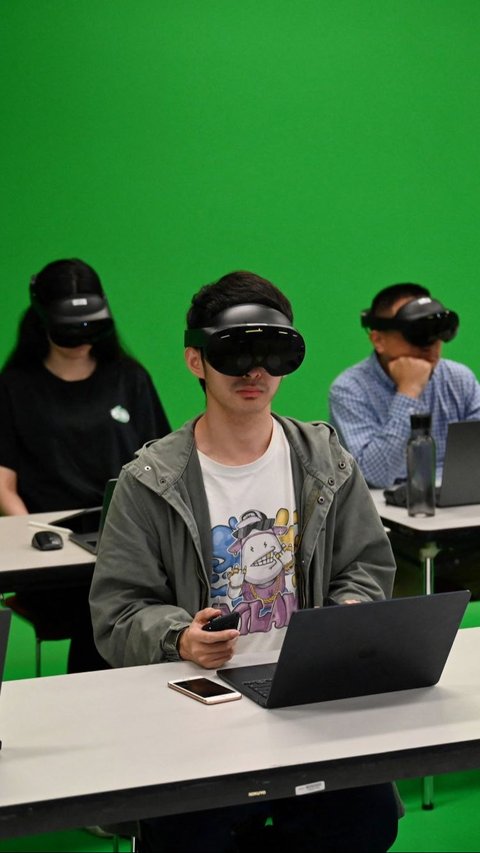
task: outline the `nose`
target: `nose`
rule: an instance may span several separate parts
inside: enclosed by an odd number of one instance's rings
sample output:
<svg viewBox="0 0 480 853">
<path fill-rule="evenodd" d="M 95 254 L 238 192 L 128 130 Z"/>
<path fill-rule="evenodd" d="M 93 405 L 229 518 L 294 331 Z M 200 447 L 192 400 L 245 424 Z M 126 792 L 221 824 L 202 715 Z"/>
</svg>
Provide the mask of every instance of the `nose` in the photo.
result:
<svg viewBox="0 0 480 853">
<path fill-rule="evenodd" d="M 265 373 L 265 368 L 258 366 L 253 366 L 249 371 L 244 374 L 242 378 L 248 378 L 253 379 L 262 377 Z"/>
</svg>

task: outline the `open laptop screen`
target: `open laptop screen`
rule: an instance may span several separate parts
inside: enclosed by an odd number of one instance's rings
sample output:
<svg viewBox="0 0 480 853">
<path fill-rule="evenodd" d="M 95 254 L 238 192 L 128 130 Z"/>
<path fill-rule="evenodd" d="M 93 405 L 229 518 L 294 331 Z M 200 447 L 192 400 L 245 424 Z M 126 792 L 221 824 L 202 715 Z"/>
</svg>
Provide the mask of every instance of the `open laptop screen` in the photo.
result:
<svg viewBox="0 0 480 853">
<path fill-rule="evenodd" d="M 87 550 L 91 553 L 96 554 L 105 522 L 108 510 L 118 478 L 113 478 L 108 480 L 105 488 L 102 506 L 80 511 L 64 517 L 53 522 L 58 527 L 64 527 L 71 531 L 69 539 Z"/>
</svg>

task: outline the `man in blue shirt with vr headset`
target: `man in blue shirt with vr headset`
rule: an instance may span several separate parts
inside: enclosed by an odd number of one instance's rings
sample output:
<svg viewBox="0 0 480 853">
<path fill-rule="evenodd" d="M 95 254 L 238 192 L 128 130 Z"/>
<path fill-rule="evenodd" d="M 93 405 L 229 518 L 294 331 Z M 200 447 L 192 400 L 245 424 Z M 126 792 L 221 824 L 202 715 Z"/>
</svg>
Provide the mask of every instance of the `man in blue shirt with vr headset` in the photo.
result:
<svg viewBox="0 0 480 853">
<path fill-rule="evenodd" d="M 332 384 L 329 397 L 331 422 L 337 430 L 341 441 L 357 461 L 369 485 L 376 488 L 387 488 L 406 480 L 406 446 L 410 433 L 410 414 L 430 412 L 432 417 L 432 434 L 436 444 L 437 478 L 441 477 L 449 422 L 480 419 L 480 385 L 472 371 L 463 364 L 442 358 L 442 345 L 455 338 L 459 325 L 458 315 L 433 298 L 425 287 L 412 283 L 398 283 L 385 288 L 376 295 L 369 309 L 361 312 L 361 326 L 368 330 L 374 351 L 368 358 L 344 371 Z M 479 555 L 463 554 L 457 548 L 454 555 L 443 551 L 436 560 L 436 589 L 467 586 L 476 598 L 479 587 L 478 575 Z M 393 535 L 392 542 L 397 559 L 406 546 Z M 411 562 L 417 558 L 413 548 L 408 557 Z"/>
<path fill-rule="evenodd" d="M 186 660 L 208 669 L 218 669 L 238 653 L 279 649 L 294 609 L 319 607 L 332 602 L 343 606 L 390 597 L 395 569 L 391 548 L 358 466 L 340 444 L 332 427 L 322 423 L 309 424 L 272 414 L 271 403 L 283 377 L 299 368 L 306 352 L 303 338 L 294 325 L 290 301 L 273 284 L 250 272 L 235 272 L 202 289 L 192 298 L 185 335 L 185 359 L 188 370 L 201 382 L 206 398 L 205 412 L 165 438 L 148 444 L 122 471 L 112 499 L 93 578 L 90 600 L 95 637 L 100 652 L 113 667 Z M 390 783 L 210 810 L 141 821 L 141 852 L 215 853 L 272 849 L 286 844 L 299 851 L 387 851 L 397 833 L 397 801 Z M 238 628 L 203 631 L 210 619 L 221 615 L 238 614 Z M 236 732 L 232 743 L 219 739 L 211 749 L 229 749 L 235 766 L 235 755 L 249 731 Z M 172 719 L 169 730 L 158 735 L 171 741 L 176 738 L 181 751 L 182 728 Z"/>
<path fill-rule="evenodd" d="M 376 488 L 390 487 L 397 481 L 406 480 L 406 445 L 410 432 L 410 414 L 428 412 L 432 415 L 432 434 L 436 444 L 437 465 L 440 473 L 443 463 L 447 431 L 449 422 L 480 419 L 480 386 L 471 370 L 459 363 L 441 358 L 442 344 L 455 338 L 459 324 L 458 315 L 430 297 L 429 291 L 421 285 L 406 283 L 389 286 L 378 293 L 369 309 L 361 313 L 361 326 L 367 329 L 375 351 L 368 358 L 344 371 L 333 383 L 330 392 L 330 419 L 344 444 L 356 459 L 369 485 Z"/>
</svg>

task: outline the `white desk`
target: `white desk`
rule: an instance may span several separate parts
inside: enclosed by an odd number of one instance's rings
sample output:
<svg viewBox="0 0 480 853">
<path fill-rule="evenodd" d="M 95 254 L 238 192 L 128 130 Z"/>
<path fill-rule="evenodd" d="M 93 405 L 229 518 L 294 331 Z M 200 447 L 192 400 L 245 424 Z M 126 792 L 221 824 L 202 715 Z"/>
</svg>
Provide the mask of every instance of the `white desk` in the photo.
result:
<svg viewBox="0 0 480 853">
<path fill-rule="evenodd" d="M 109 823 L 156 815 L 293 796 L 298 786 L 324 780 L 327 790 L 442 772 L 463 770 L 480 767 L 480 629 L 460 630 L 439 685 L 431 688 L 266 711 L 247 699 L 221 705 L 205 706 L 165 687 L 167 680 L 199 671 L 192 663 L 167 664 L 9 682 L 3 684 L 0 706 L 0 731 L 4 745 L 0 753 L 0 836 L 5 837 L 85 825 Z M 236 663 L 251 663 L 254 656 L 243 656 Z"/>
<path fill-rule="evenodd" d="M 30 544 L 36 529 L 28 526 L 28 521 L 44 521 L 51 522 L 67 514 L 59 511 L 18 516 L 0 517 L 0 592 L 18 591 L 24 586 L 32 583 L 45 585 L 68 585 L 91 580 L 95 558 L 85 550 L 69 540 L 67 534 L 63 535 L 64 545 L 62 549 L 51 551 L 40 551 Z"/>
<path fill-rule="evenodd" d="M 370 491 L 375 504 L 384 525 L 407 539 L 414 539 L 418 548 L 419 557 L 424 573 L 424 591 L 428 594 L 434 590 L 434 559 L 436 555 L 443 547 L 452 545 L 467 538 L 478 544 L 480 540 L 480 505 L 469 505 L 447 508 L 436 508 L 435 516 L 427 517 L 410 517 L 406 508 L 387 505 L 381 489 Z"/>
</svg>

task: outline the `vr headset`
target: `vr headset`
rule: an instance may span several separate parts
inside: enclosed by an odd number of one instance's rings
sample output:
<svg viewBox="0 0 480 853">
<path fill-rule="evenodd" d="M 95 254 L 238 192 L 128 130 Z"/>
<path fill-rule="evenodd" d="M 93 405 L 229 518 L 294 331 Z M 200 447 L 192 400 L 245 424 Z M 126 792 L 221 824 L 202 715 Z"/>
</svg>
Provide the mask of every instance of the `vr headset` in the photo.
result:
<svg viewBox="0 0 480 853">
<path fill-rule="evenodd" d="M 184 337 L 184 343 L 186 347 L 190 346 L 202 349 L 209 364 L 220 373 L 231 376 L 244 376 L 253 368 L 262 366 L 271 376 L 281 376 L 293 373 L 301 364 L 305 355 L 305 343 L 300 333 L 293 328 L 288 318 L 278 310 L 259 304 L 241 304 L 221 311 L 214 319 L 215 325 L 210 327 L 195 329 L 186 329 Z"/>
<path fill-rule="evenodd" d="M 35 277 L 30 282 L 30 294 L 32 306 L 41 319 L 51 340 L 58 346 L 72 348 L 85 344 L 94 344 L 106 337 L 113 331 L 113 321 L 106 298 L 102 295 L 89 293 L 84 294 L 80 293 L 67 297 L 63 297 L 45 305 L 40 301 L 35 289 Z"/>
<path fill-rule="evenodd" d="M 393 330 L 400 331 L 406 341 L 413 345 L 423 347 L 428 346 L 438 340 L 447 342 L 455 338 L 459 325 L 459 317 L 455 312 L 447 309 L 438 301 L 426 296 L 422 296 L 409 302 L 402 306 L 394 317 L 379 317 L 366 310 L 361 313 L 361 327 L 382 331 Z"/>
</svg>

